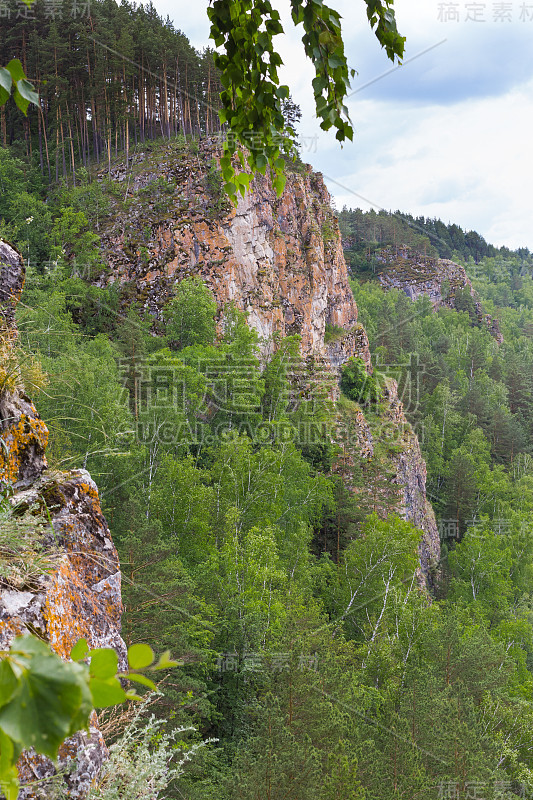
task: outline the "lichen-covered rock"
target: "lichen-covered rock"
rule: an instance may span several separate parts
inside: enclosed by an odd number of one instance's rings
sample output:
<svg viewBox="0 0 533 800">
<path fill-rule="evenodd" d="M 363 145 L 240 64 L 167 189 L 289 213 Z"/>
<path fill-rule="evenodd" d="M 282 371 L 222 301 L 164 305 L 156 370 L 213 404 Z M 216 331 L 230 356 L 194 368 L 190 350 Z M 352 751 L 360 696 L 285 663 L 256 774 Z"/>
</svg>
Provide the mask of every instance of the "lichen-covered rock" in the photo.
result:
<svg viewBox="0 0 533 800">
<path fill-rule="evenodd" d="M 120 635 L 122 605 L 118 556 L 100 506 L 97 487 L 87 471 L 53 472 L 46 469 L 45 450 L 48 432 L 33 405 L 16 381 L 9 391 L 0 386 L 0 480 L 12 488 L 10 503 L 21 511 L 30 509 L 50 517 L 51 527 L 43 545 L 53 556 L 53 567 L 26 586 L 11 585 L 7 577 L 0 582 L 0 649 L 7 649 L 16 635 L 31 632 L 47 640 L 60 656 L 67 659 L 73 645 L 83 636 L 91 647 L 115 647 L 122 666 L 126 666 L 125 646 Z M 83 798 L 97 775 L 107 752 L 94 714 L 89 731 L 80 733 L 65 742 L 60 752 L 59 763 L 60 771 L 66 770 L 65 778 L 70 798 Z M 6 322 L 0 341 L 3 368 L 11 357 L 15 340 L 13 312 L 23 284 L 23 262 L 19 254 L 6 243 L 0 243 L 0 282 L 0 310 Z M 20 800 L 40 797 L 43 790 L 34 782 L 55 775 L 55 768 L 50 760 L 29 751 L 23 754 L 19 765 L 23 783 L 30 784 L 21 790 Z"/>
<path fill-rule="evenodd" d="M 21 391 L 1 391 L 0 387 L 0 480 L 5 484 L 18 484 L 27 485 L 40 474 L 47 464 L 45 454 L 48 437 L 48 431 L 29 398 Z"/>
<path fill-rule="evenodd" d="M 155 175 L 150 165 L 138 172 L 127 192 L 136 203 L 126 214 L 118 209 L 112 223 L 101 232 L 103 252 L 108 268 L 99 283 L 117 282 L 131 287 L 132 297 L 156 314 L 172 294 L 175 284 L 188 275 L 199 275 L 210 288 L 221 309 L 229 300 L 248 313 L 249 323 L 266 339 L 274 333 L 302 335 L 302 353 L 324 353 L 325 324 L 351 329 L 357 322 L 357 309 L 349 284 L 337 222 L 330 206 L 330 197 L 321 177 L 312 173 L 309 167 L 288 174 L 286 187 L 281 198 L 277 197 L 268 178 L 258 175 L 235 209 L 217 200 L 220 209 L 213 212 L 214 198 L 207 189 L 206 178 L 212 159 L 221 156 L 217 141 L 202 141 L 196 160 L 181 152 L 161 159 L 156 180 L 176 187 L 176 193 L 166 197 L 166 211 L 156 211 L 151 194 L 134 194 L 155 184 Z M 111 177 L 120 178 L 120 170 Z"/>
<path fill-rule="evenodd" d="M 0 482 L 11 484 L 30 481 L 40 474 L 46 465 L 45 452 L 48 436 L 48 432 L 31 401 L 25 394 L 21 385 L 16 350 L 16 331 L 14 315 L 16 306 L 23 288 L 25 271 L 22 258 L 18 251 L 5 242 L 0 240 Z"/>
<path fill-rule="evenodd" d="M 429 298 L 435 310 L 442 307 L 458 310 L 458 292 L 466 291 L 472 299 L 478 323 L 486 326 L 499 344 L 504 341 L 497 320 L 493 320 L 491 316 L 485 313 L 464 267 L 448 259 L 441 259 L 424 256 L 407 246 L 384 248 L 375 255 L 376 259 L 380 264 L 379 280 L 384 289 L 397 289 L 402 291 L 413 301 L 424 294 Z"/>
</svg>

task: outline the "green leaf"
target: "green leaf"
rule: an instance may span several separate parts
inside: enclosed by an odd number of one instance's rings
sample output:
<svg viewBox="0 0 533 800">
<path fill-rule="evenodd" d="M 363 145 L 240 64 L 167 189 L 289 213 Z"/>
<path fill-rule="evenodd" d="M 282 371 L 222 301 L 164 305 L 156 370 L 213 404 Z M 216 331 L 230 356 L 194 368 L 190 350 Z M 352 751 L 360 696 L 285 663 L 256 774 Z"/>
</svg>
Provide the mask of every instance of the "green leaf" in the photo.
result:
<svg viewBox="0 0 533 800">
<path fill-rule="evenodd" d="M 319 94 L 328 86 L 328 81 L 326 77 L 322 75 L 318 75 L 312 80 L 312 84 L 315 94 Z"/>
<path fill-rule="evenodd" d="M 139 695 L 132 689 L 126 691 L 125 695 L 127 700 L 131 700 L 140 701 L 142 702 L 143 698 Z"/>
<path fill-rule="evenodd" d="M 80 730 L 87 728 L 89 717 L 93 709 L 92 697 L 89 686 L 89 680 L 90 680 L 88 667 L 84 664 L 74 663 L 67 664 L 71 674 L 76 677 L 81 688 L 82 694 L 82 700 L 77 712 L 72 714 L 70 735 Z"/>
<path fill-rule="evenodd" d="M 146 676 L 142 674 L 129 673 L 120 676 L 126 678 L 131 681 L 138 683 L 145 686 L 149 688 L 153 691 L 157 691 L 157 687 L 155 683 Z"/>
<path fill-rule="evenodd" d="M 87 656 L 89 652 L 89 648 L 87 642 L 85 638 L 81 638 L 73 647 L 70 653 L 70 657 L 73 661 L 77 662 L 83 660 Z"/>
<path fill-rule="evenodd" d="M 2 659 L 0 662 L 0 707 L 5 705 L 10 700 L 18 686 L 19 682 L 8 659 Z"/>
<path fill-rule="evenodd" d="M 276 191 L 278 198 L 282 195 L 286 182 L 286 176 L 281 173 L 277 173 L 272 182 L 274 190 Z"/>
<path fill-rule="evenodd" d="M 236 187 L 234 183 L 230 181 L 226 181 L 224 185 L 225 190 L 230 198 L 231 200 L 233 197 L 236 193 Z M 158 668 L 160 667 L 155 667 Z"/>
<path fill-rule="evenodd" d="M 243 173 L 236 174 L 234 180 L 239 189 L 244 188 L 245 191 L 248 188 L 251 181 L 252 176 L 248 173 L 241 172 Z"/>
<path fill-rule="evenodd" d="M 32 103 L 37 106 L 39 106 L 39 97 L 33 86 L 27 79 L 22 79 L 17 82 L 17 89 L 21 96 L 30 103 Z"/>
<path fill-rule="evenodd" d="M 0 68 L 0 85 L 9 95 L 11 92 L 13 80 L 11 75 L 9 71 L 5 68 Z"/>
<path fill-rule="evenodd" d="M 17 800 L 19 789 L 18 771 L 16 766 L 16 762 L 20 753 L 19 749 L 15 747 L 13 742 L 0 728 L 0 787 L 7 800 Z"/>
<path fill-rule="evenodd" d="M 108 648 L 101 648 L 90 651 L 90 665 L 89 670 L 92 677 L 98 678 L 104 680 L 115 676 L 118 668 L 118 657 L 114 649 Z"/>
<path fill-rule="evenodd" d="M 12 59 L 5 68 L 0 68 L 0 105 L 4 105 L 10 95 L 14 84 L 14 91 L 13 98 L 16 104 L 22 112 L 26 115 L 29 104 L 32 103 L 39 107 L 39 97 L 33 86 L 26 78 L 21 62 L 17 59 Z"/>
<path fill-rule="evenodd" d="M 333 69 L 344 66 L 345 61 L 343 57 L 340 57 L 336 55 L 329 56 L 328 63 L 329 68 Z"/>
<path fill-rule="evenodd" d="M 13 59 L 7 64 L 6 68 L 9 72 L 14 83 L 15 83 L 26 78 L 22 65 L 19 59 Z"/>
<path fill-rule="evenodd" d="M 90 683 L 90 688 L 93 702 L 95 707 L 103 708 L 122 703 L 126 698 L 126 693 L 117 678 L 111 678 L 104 680 L 97 678 L 91 678 Z"/>
<path fill-rule="evenodd" d="M 154 669 L 158 670 L 167 669 L 174 667 L 183 665 L 182 661 L 171 660 L 170 655 L 170 651 L 166 650 L 160 657 Z"/>
<path fill-rule="evenodd" d="M 7 704 L 0 708 L 0 728 L 17 744 L 24 748 L 34 747 L 39 753 L 55 758 L 60 745 L 66 737 L 87 724 L 92 707 L 85 678 L 86 672 L 76 664 L 65 663 L 42 642 L 31 635 L 15 639 L 9 654 L 20 673 L 18 687 Z"/>
<path fill-rule="evenodd" d="M 320 33 L 318 38 L 320 45 L 326 45 L 334 43 L 335 38 L 330 31 L 324 31 Z"/>
<path fill-rule="evenodd" d="M 29 101 L 24 98 L 20 93 L 16 87 L 13 97 L 18 108 L 26 115 L 29 104 Z"/>
<path fill-rule="evenodd" d="M 152 664 L 155 658 L 153 650 L 149 645 L 143 644 L 133 644 L 128 650 L 128 660 L 129 666 L 133 669 L 142 669 Z"/>
</svg>

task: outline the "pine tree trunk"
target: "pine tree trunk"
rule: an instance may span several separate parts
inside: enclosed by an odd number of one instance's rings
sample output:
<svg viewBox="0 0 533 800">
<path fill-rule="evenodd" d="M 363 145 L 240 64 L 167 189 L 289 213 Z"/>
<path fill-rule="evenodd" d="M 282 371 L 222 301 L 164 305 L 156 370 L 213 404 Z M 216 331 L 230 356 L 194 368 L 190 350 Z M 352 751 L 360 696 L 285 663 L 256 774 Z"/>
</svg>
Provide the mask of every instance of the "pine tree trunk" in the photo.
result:
<svg viewBox="0 0 533 800">
<path fill-rule="evenodd" d="M 0 108 L 0 125 L 2 141 L 3 148 L 7 147 L 7 131 L 6 124 L 5 107 Z"/>
<path fill-rule="evenodd" d="M 41 115 L 39 110 L 37 114 L 38 126 L 38 131 L 39 151 L 40 169 L 42 175 L 44 173 L 43 152 L 42 144 Z"/>
<path fill-rule="evenodd" d="M 46 122 L 43 115 L 42 104 L 40 110 L 40 116 L 42 127 L 43 136 L 45 147 L 46 156 L 47 164 L 48 176 L 49 182 L 51 179 L 51 173 L 49 153 L 47 137 L 46 128 Z"/>
<path fill-rule="evenodd" d="M 67 112 L 69 132 L 70 144 L 71 162 L 72 168 L 73 186 L 77 185 L 76 184 L 75 159 L 74 154 L 73 139 L 70 114 L 68 112 L 68 105 L 67 108 Z"/>
</svg>

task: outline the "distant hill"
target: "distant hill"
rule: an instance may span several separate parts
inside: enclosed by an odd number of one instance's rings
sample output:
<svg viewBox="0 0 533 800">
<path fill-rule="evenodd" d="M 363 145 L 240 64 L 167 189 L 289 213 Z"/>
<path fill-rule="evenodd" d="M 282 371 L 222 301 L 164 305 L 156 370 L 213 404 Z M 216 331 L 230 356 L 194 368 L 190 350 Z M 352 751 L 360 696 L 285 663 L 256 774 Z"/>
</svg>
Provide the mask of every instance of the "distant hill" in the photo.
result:
<svg viewBox="0 0 533 800">
<path fill-rule="evenodd" d="M 528 248 L 520 248 L 513 251 L 506 247 L 498 248 L 488 242 L 477 232 L 463 230 L 458 224 L 447 224 L 436 218 L 417 217 L 398 211 L 394 212 L 354 209 L 344 208 L 338 215 L 345 254 L 349 266 L 353 273 L 375 271 L 379 267 L 374 262 L 373 253 L 387 245 L 407 245 L 424 256 L 436 257 L 462 262 L 473 260 L 477 265 L 483 258 L 500 256 L 505 258 L 516 257 L 533 269 L 533 255 Z"/>
</svg>

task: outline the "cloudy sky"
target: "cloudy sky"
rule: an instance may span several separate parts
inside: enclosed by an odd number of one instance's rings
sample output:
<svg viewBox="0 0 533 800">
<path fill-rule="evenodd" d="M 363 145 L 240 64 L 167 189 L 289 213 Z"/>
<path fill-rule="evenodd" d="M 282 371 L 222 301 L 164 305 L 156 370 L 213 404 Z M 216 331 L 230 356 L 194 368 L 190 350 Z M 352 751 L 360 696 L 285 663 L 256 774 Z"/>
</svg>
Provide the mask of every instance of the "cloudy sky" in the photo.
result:
<svg viewBox="0 0 533 800">
<path fill-rule="evenodd" d="M 333 135 L 321 132 L 314 117 L 311 84 L 313 72 L 303 53 L 297 29 L 292 28 L 286 0 L 276 0 L 275 4 L 282 12 L 287 34 L 277 39 L 285 64 L 282 80 L 290 84 L 293 96 L 302 108 L 302 157 L 323 174 L 338 207 L 384 208 L 437 217 L 480 232 L 490 243 L 515 247 L 533 245 L 533 0 L 440 2 L 436 0 L 395 0 L 399 31 L 408 38 L 403 66 L 394 70 L 367 25 L 363 0 L 329 0 L 342 14 L 348 63 L 358 72 L 348 104 L 356 132 L 353 143 L 340 147 Z M 196 47 L 203 48 L 208 41 L 209 26 L 206 15 L 207 0 L 155 0 L 159 13 L 168 14 Z"/>
</svg>

